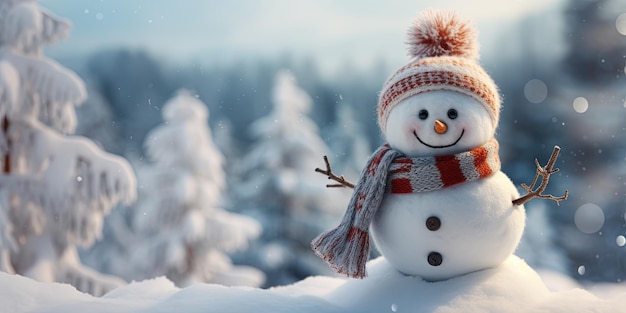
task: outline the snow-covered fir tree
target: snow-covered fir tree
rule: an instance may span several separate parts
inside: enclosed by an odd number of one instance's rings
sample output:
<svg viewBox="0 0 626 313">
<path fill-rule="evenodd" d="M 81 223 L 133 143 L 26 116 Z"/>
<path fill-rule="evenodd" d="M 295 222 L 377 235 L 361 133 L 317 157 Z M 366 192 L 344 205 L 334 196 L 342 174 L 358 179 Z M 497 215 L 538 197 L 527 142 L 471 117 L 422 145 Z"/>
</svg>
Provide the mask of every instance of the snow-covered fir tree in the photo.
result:
<svg viewBox="0 0 626 313">
<path fill-rule="evenodd" d="M 214 144 L 208 124 L 208 111 L 205 105 L 188 91 L 182 90 L 162 107 L 164 123 L 149 132 L 145 144 L 146 152 L 151 163 L 137 170 L 141 187 L 138 205 L 133 210 L 132 224 L 136 232 L 137 245 L 129 256 L 130 268 L 133 272 L 127 274 L 136 279 L 165 275 L 179 286 L 185 286 L 198 282 L 208 282 L 226 285 L 239 285 L 258 286 L 264 282 L 264 273 L 250 267 L 233 265 L 227 253 L 243 248 L 262 232 L 259 223 L 248 217 L 226 211 L 220 207 L 225 184 L 224 157 Z"/>
<path fill-rule="evenodd" d="M 103 151 L 87 138 L 67 135 L 74 132 L 76 125 L 75 107 L 86 99 L 84 82 L 74 73 L 43 55 L 42 48 L 67 37 L 71 27 L 70 23 L 53 15 L 38 6 L 37 1 L 19 0 L 0 0 L 0 119 L 2 123 L 0 135 L 0 146 L 2 173 L 0 177 L 0 248 L 2 270 L 27 276 L 43 281 L 70 283 L 80 290 L 99 295 L 125 283 L 121 279 L 102 275 L 84 266 L 77 255 L 76 246 L 90 246 L 101 234 L 103 219 L 118 202 L 128 204 L 134 200 L 136 194 L 134 173 L 126 160 Z"/>
<path fill-rule="evenodd" d="M 327 190 L 325 186 L 329 182 L 324 176 L 314 172 L 315 167 L 324 167 L 322 156 L 327 154 L 329 149 L 320 137 L 318 127 L 306 114 L 311 109 L 312 101 L 308 94 L 297 86 L 294 76 L 288 71 L 278 72 L 273 92 L 273 110 L 267 115 L 254 122 L 250 127 L 251 135 L 257 140 L 239 165 L 242 181 L 237 190 L 237 197 L 242 202 L 236 205 L 261 220 L 265 228 L 260 245 L 254 248 L 253 264 L 259 264 L 268 275 L 268 285 L 282 284 L 325 271 L 324 265 L 316 260 L 310 249 L 310 241 L 323 229 L 329 226 L 331 221 L 338 216 L 348 200 L 349 194 L 336 190 Z"/>
</svg>

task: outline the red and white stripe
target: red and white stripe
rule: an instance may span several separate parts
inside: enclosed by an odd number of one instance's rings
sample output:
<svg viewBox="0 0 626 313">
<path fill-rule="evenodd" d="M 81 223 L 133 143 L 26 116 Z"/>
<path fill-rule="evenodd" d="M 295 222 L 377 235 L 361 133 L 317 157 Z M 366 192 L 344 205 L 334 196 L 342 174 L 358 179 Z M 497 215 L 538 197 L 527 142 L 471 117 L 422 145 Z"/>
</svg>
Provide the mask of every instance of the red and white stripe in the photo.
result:
<svg viewBox="0 0 626 313">
<path fill-rule="evenodd" d="M 388 179 L 388 186 L 387 191 L 391 193 L 407 193 L 424 192 L 452 186 L 461 183 L 475 180 L 486 177 L 495 172 L 500 170 L 500 162 L 498 154 L 498 142 L 494 139 L 485 145 L 460 154 L 418 158 L 398 158 L 390 165 Z"/>
</svg>

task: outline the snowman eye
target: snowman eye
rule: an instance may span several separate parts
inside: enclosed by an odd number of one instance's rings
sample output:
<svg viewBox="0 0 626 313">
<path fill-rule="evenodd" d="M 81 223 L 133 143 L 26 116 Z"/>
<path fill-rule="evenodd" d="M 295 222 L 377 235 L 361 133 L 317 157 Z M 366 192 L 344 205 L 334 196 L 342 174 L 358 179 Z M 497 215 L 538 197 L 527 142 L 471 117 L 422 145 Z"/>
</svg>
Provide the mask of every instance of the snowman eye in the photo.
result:
<svg viewBox="0 0 626 313">
<path fill-rule="evenodd" d="M 458 113 L 457 110 L 453 109 L 449 109 L 451 110 L 448 110 L 447 115 L 450 119 L 455 119 L 458 117 Z"/>
<path fill-rule="evenodd" d="M 423 120 L 427 119 L 429 114 L 427 110 L 420 110 L 418 114 L 418 117 L 422 120 Z"/>
</svg>

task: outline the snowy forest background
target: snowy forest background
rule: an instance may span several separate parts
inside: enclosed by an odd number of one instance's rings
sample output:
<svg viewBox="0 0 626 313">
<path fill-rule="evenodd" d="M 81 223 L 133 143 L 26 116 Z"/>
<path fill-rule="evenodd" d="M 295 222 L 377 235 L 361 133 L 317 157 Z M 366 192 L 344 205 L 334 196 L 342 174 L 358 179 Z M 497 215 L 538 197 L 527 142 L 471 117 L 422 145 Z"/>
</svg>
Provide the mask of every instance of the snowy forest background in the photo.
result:
<svg viewBox="0 0 626 313">
<path fill-rule="evenodd" d="M 350 58 L 330 68 L 319 55 L 285 52 L 272 56 L 251 54 L 233 59 L 214 57 L 171 60 L 155 50 L 115 46 L 84 54 L 70 53 L 71 49 L 46 51 L 48 44 L 63 46 L 69 25 L 54 15 L 55 3 L 50 1 L 52 13 L 39 10 L 49 2 L 0 0 L 0 23 L 12 23 L 45 31 L 24 34 L 5 25 L 0 30 L 0 97 L 2 103 L 4 169 L 0 186 L 0 265 L 3 270 L 45 280 L 71 283 L 81 290 L 98 295 L 127 282 L 165 275 L 180 287 L 198 282 L 269 287 L 291 283 L 311 275 L 333 275 L 309 248 L 310 240 L 339 221 L 350 195 L 349 190 L 325 189 L 326 179 L 312 170 L 323 165 L 322 155 L 328 155 L 335 171 L 355 180 L 368 155 L 383 142 L 376 123 L 375 108 L 381 84 L 400 63 L 380 57 L 366 67 Z M 626 278 L 626 13 L 626 2 L 619 0 L 569 0 L 521 15 L 508 23 L 482 51 L 482 63 L 501 89 L 505 101 L 498 133 L 503 169 L 515 183 L 529 182 L 534 172 L 533 159 L 545 160 L 555 144 L 563 148 L 552 187 L 556 193 L 567 187 L 571 197 L 560 206 L 546 200 L 527 203 L 528 219 L 525 235 L 517 253 L 536 269 L 561 272 L 581 281 L 619 282 Z M 13 87 L 8 78 L 30 79 L 34 67 L 59 73 Z M 64 202 L 52 196 L 56 190 L 79 190 Z M 80 188 L 117 190 L 99 197 Z M 8 103 L 13 101 L 34 109 L 24 114 Z M 16 21 L 8 13 L 17 7 L 20 11 Z M 41 193 L 36 184 L 56 187 Z M 33 143 L 28 138 L 43 138 L 45 145 Z M 95 183 L 95 187 L 80 187 L 83 180 Z M 427 5 L 414 1 L 415 12 Z M 2 90 L 19 90 L 20 98 Z M 198 40 L 207 40 L 199 28 Z"/>
</svg>

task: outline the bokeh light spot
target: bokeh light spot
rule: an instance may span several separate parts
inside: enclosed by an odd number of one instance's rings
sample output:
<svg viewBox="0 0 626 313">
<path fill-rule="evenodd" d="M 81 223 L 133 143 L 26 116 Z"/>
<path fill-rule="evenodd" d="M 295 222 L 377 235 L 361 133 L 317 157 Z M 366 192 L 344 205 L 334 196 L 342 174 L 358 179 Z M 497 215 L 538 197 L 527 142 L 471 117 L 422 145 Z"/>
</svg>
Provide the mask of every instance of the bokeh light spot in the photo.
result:
<svg viewBox="0 0 626 313">
<path fill-rule="evenodd" d="M 592 203 L 586 203 L 581 206 L 577 209 L 574 217 L 577 228 L 582 232 L 589 234 L 599 231 L 602 227 L 605 221 L 605 217 L 602 209 L 598 206 Z"/>
<path fill-rule="evenodd" d="M 531 79 L 525 84 L 524 89 L 524 95 L 529 102 L 534 103 L 540 103 L 544 101 L 547 97 L 548 93 L 547 85 L 541 80 L 537 79 Z"/>
<path fill-rule="evenodd" d="M 573 102 L 573 106 L 574 110 L 578 113 L 583 113 L 587 111 L 588 109 L 588 102 L 586 98 L 582 97 L 576 97 Z"/>
</svg>

